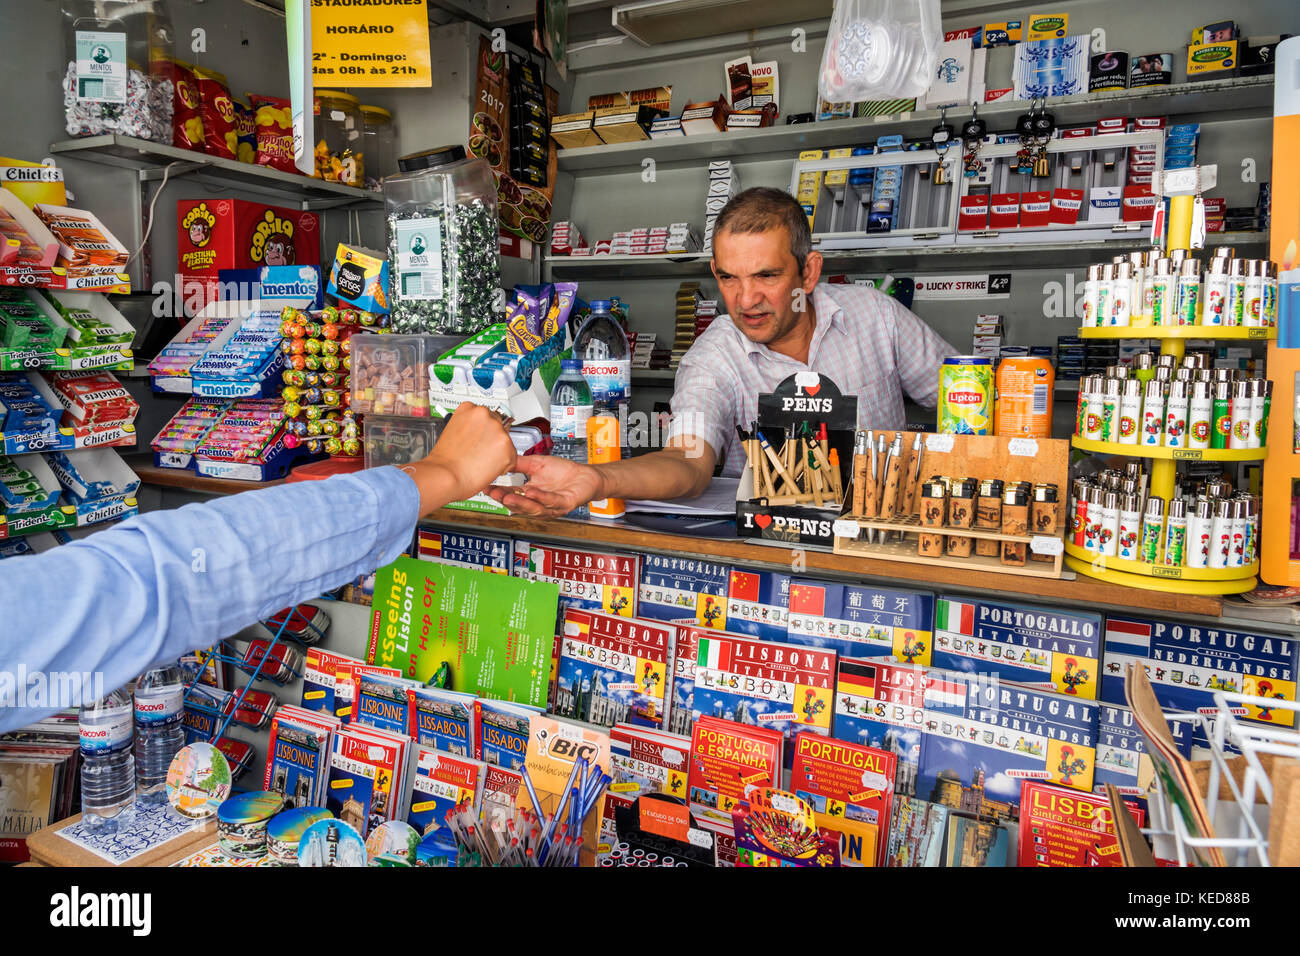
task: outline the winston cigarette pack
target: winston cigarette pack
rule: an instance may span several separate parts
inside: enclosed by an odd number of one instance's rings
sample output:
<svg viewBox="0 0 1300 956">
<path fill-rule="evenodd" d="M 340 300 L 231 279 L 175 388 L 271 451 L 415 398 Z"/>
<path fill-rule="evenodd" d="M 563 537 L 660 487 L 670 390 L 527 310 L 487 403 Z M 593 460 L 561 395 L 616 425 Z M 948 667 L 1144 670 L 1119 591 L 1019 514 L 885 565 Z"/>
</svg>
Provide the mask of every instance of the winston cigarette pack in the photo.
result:
<svg viewBox="0 0 1300 956">
<path fill-rule="evenodd" d="M 932 671 L 925 692 L 925 722 L 916 792 L 920 798 L 995 819 L 1017 817 L 1023 780 L 1044 780 L 1083 790 L 1092 790 L 1099 707 L 1095 702 L 1000 682 L 994 679 L 948 671 Z"/>
<path fill-rule="evenodd" d="M 569 608 L 565 611 L 561 637 L 558 672 L 551 714 L 604 726 L 624 723 L 655 728 L 665 728 L 672 699 L 670 684 L 676 629 L 673 625 Z"/>
<path fill-rule="evenodd" d="M 959 671 L 990 673 L 1010 681 L 1069 695 L 1096 699 L 1099 682 L 1102 618 L 1097 614 L 1016 604 L 1006 602 L 941 596 L 938 601 L 932 663 L 937 667 Z"/>
<path fill-rule="evenodd" d="M 933 619 L 935 598 L 931 593 L 827 583 L 795 579 L 790 584 L 789 600 L 788 639 L 790 643 L 829 649 L 849 658 L 890 657 L 902 663 L 929 665 L 931 650 L 931 623 Z"/>
</svg>

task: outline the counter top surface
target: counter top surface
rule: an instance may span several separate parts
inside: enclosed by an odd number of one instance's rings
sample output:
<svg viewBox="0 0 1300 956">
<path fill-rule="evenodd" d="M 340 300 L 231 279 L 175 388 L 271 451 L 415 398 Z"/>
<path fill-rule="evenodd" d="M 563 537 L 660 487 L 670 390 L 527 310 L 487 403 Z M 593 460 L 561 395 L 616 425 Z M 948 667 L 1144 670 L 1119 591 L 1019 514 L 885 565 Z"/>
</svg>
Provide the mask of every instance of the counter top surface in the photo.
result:
<svg viewBox="0 0 1300 956">
<path fill-rule="evenodd" d="M 443 508 L 426 518 L 425 523 L 444 527 L 469 528 L 567 543 L 577 546 L 623 548 L 681 555 L 707 560 L 761 566 L 797 574 L 831 573 L 837 577 L 866 578 L 878 583 L 939 589 L 950 588 L 970 593 L 996 593 L 999 597 L 1035 601 L 1055 601 L 1100 608 L 1223 616 L 1223 600 L 1216 596 L 1195 596 L 1126 587 L 1092 579 L 1069 577 L 1060 579 L 1042 578 L 894 562 L 770 544 L 760 544 L 737 538 L 698 537 L 645 529 L 623 522 L 601 522 L 491 514 Z M 216 494 L 229 494 L 284 483 L 280 482 L 245 482 L 199 476 L 189 471 L 159 468 L 141 461 L 130 462 L 143 483 Z"/>
</svg>

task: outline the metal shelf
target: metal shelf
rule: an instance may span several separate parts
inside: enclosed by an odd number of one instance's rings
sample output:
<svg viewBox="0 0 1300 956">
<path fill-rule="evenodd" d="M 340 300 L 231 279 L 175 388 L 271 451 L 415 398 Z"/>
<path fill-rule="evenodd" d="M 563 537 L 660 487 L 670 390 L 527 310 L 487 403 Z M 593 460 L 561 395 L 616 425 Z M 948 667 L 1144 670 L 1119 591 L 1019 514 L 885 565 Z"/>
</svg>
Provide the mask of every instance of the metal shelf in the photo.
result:
<svg viewBox="0 0 1300 956">
<path fill-rule="evenodd" d="M 311 178 L 266 167 L 226 159 L 118 134 L 105 134 L 96 136 L 57 142 L 50 146 L 51 153 L 116 167 L 137 170 L 143 183 L 162 178 L 164 167 L 174 163 L 181 164 L 168 174 L 170 179 L 188 175 L 289 198 L 303 209 L 321 209 L 344 205 L 372 203 L 382 204 L 382 193 Z"/>
<path fill-rule="evenodd" d="M 657 164 L 731 158 L 748 162 L 773 158 L 773 154 L 792 159 L 802 150 L 849 145 L 888 133 L 912 137 L 928 135 L 941 118 L 938 109 L 906 113 L 696 135 L 558 150 L 559 171 L 640 172 L 643 160 L 650 156 Z M 1272 116 L 1273 76 L 1261 76 L 1081 95 L 1050 100 L 1048 106 L 1061 126 L 1093 121 L 1099 116 L 1185 115 L 1198 113 L 1204 122 L 1218 112 L 1233 120 Z M 1011 128 L 1029 104 L 1021 99 L 982 104 L 980 114 L 992 132 Z"/>
<path fill-rule="evenodd" d="M 875 262 L 893 269 L 951 269 L 947 257 L 960 256 L 962 268 L 1047 268 L 1075 262 L 1080 268 L 1096 260 L 1097 254 L 1149 248 L 1150 244 L 1148 228 L 1126 233 L 1104 233 L 1107 237 L 1066 242 L 1050 241 L 995 243 L 987 236 L 935 245 L 916 246 L 902 245 L 874 248 L 824 250 L 823 274 L 862 271 Z M 582 278 L 693 277 L 710 275 L 711 253 L 661 255 L 545 256 L 542 264 L 552 278 Z M 1268 232 L 1217 233 L 1214 245 L 1265 246 L 1268 241 Z M 1050 237 L 1050 230 L 1039 238 Z M 864 242 L 874 240 L 864 235 Z"/>
<path fill-rule="evenodd" d="M 1211 340 L 1271 340 L 1277 338 L 1277 327 L 1237 327 L 1190 325 L 1186 326 L 1158 327 L 1149 326 L 1143 327 L 1132 326 L 1122 327 L 1080 327 L 1077 333 L 1079 337 L 1095 339 L 1156 340 L 1172 339 Z"/>
</svg>

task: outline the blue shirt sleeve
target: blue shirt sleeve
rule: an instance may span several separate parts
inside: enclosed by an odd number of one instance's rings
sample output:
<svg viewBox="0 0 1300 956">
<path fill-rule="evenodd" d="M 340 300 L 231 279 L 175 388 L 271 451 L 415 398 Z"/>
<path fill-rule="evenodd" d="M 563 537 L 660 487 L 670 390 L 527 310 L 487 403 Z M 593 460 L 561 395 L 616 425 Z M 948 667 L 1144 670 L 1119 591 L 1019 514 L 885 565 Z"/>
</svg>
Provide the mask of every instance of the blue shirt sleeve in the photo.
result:
<svg viewBox="0 0 1300 956">
<path fill-rule="evenodd" d="M 35 556 L 0 561 L 0 733 L 16 729 L 68 705 L 58 700 L 18 707 L 14 684 L 19 675 L 43 674 L 47 687 L 59 686 L 55 673 L 102 673 L 104 690 L 120 687 L 156 662 L 176 659 L 189 650 L 206 647 L 275 612 L 338 587 L 395 559 L 408 548 L 419 513 L 419 491 L 410 476 L 390 466 L 343 476 L 252 491 L 206 503 L 142 515 L 104 531 Z"/>
</svg>

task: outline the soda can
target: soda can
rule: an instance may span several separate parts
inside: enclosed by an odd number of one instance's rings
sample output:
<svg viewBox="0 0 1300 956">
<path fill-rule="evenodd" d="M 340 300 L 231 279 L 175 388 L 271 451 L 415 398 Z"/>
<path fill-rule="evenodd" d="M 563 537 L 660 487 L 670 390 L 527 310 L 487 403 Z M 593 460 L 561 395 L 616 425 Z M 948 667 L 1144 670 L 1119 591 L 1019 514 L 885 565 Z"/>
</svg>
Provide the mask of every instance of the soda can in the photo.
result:
<svg viewBox="0 0 1300 956">
<path fill-rule="evenodd" d="M 994 378 L 991 360 L 981 356 L 951 356 L 946 358 L 941 366 L 939 376 L 937 429 L 940 434 L 988 435 L 993 433 L 993 414 Z"/>
<path fill-rule="evenodd" d="M 1054 380 L 1054 370 L 1049 359 L 1040 357 L 1005 357 L 998 365 L 996 379 L 995 427 L 993 433 L 1000 436 L 1040 438 L 1051 438 Z"/>
</svg>

